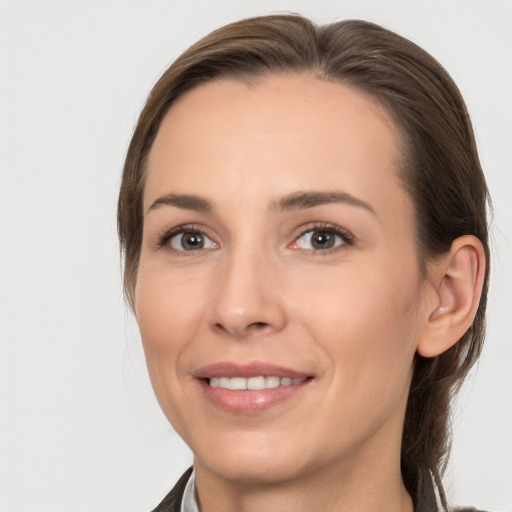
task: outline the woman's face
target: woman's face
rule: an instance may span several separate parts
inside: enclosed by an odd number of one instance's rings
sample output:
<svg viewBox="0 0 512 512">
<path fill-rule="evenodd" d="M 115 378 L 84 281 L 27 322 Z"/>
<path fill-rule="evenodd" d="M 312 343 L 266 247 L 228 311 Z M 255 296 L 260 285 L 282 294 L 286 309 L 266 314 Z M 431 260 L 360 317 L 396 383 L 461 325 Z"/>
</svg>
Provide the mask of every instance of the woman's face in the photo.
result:
<svg viewBox="0 0 512 512">
<path fill-rule="evenodd" d="M 202 85 L 182 97 L 166 115 L 150 153 L 144 196 L 144 231 L 136 291 L 136 313 L 151 379 L 159 404 L 178 433 L 193 450 L 197 466 L 225 478 L 256 481 L 280 481 L 321 470 L 398 458 L 402 425 L 416 345 L 422 333 L 426 308 L 426 283 L 421 279 L 414 237 L 414 208 L 398 177 L 400 134 L 383 108 L 357 90 L 306 75 L 280 75 L 259 79 L 251 83 L 226 79 Z"/>
</svg>

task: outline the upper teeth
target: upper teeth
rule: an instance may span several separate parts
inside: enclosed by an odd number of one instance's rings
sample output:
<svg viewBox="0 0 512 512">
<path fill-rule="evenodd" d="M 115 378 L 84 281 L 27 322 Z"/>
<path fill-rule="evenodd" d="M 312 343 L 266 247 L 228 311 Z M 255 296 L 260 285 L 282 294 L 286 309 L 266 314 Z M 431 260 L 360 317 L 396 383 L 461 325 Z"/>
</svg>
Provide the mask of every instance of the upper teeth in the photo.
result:
<svg viewBox="0 0 512 512">
<path fill-rule="evenodd" d="M 275 388 L 281 386 L 287 386 L 299 384 L 306 379 L 300 378 L 295 378 L 271 376 L 258 376 L 256 377 L 247 378 L 239 377 L 213 377 L 209 379 L 210 386 L 215 387 L 219 387 L 231 390 L 258 390 L 270 388 Z"/>
</svg>

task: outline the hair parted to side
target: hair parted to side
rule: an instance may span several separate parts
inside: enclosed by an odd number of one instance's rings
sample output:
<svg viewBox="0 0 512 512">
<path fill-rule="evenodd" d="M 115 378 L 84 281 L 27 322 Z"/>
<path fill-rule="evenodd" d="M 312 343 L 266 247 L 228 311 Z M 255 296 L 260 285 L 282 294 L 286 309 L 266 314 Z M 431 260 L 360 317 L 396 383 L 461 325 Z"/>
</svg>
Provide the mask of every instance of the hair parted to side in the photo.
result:
<svg viewBox="0 0 512 512">
<path fill-rule="evenodd" d="M 489 261 L 488 232 L 486 210 L 489 201 L 487 188 L 479 161 L 471 123 L 463 100 L 454 82 L 436 60 L 412 42 L 375 24 L 357 20 L 351 20 L 320 26 L 299 15 L 274 15 L 243 20 L 214 31 L 191 47 L 174 62 L 155 85 L 140 116 L 127 153 L 118 205 L 118 232 L 124 260 L 124 283 L 127 300 L 133 309 L 143 226 L 143 196 L 146 160 L 162 120 L 175 100 L 194 87 L 221 77 L 245 79 L 276 73 L 312 73 L 323 79 L 346 84 L 370 95 L 384 105 L 401 131 L 405 142 L 399 173 L 415 204 L 417 245 L 423 262 L 449 250 L 454 238 L 469 234 L 479 238 Z M 402 470 L 404 482 L 415 503 L 426 487 L 431 486 L 433 473 L 445 508 L 446 504 L 439 477 L 444 471 L 450 441 L 449 418 L 451 400 L 467 373 L 478 357 L 483 343 L 489 268 L 488 263 L 481 301 L 473 324 L 459 342 L 446 352 L 434 358 L 416 357 L 413 378 L 409 395 L 402 441 Z"/>
</svg>

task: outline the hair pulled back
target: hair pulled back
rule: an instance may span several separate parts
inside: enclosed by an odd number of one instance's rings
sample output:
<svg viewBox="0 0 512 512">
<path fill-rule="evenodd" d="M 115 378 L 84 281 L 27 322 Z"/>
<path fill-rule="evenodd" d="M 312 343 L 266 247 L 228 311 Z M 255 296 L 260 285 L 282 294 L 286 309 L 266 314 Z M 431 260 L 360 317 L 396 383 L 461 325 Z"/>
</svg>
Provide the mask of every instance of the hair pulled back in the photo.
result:
<svg viewBox="0 0 512 512">
<path fill-rule="evenodd" d="M 320 26 L 298 15 L 274 15 L 243 20 L 216 30 L 191 47 L 174 62 L 154 86 L 141 113 L 127 153 L 118 205 L 118 232 L 124 259 L 124 282 L 126 297 L 133 308 L 143 228 L 143 195 L 146 160 L 163 118 L 175 100 L 194 87 L 221 77 L 244 79 L 283 72 L 312 73 L 320 78 L 349 85 L 372 96 L 385 106 L 402 133 L 404 141 L 402 162 L 398 171 L 415 205 L 417 246 L 422 262 L 447 252 L 457 237 L 469 234 L 479 238 L 489 259 L 486 213 L 488 194 L 477 152 L 471 123 L 463 100 L 455 84 L 439 63 L 413 42 L 370 22 L 351 20 Z M 445 467 L 450 441 L 449 417 L 451 400 L 480 353 L 483 341 L 489 269 L 488 264 L 481 301 L 473 324 L 458 343 L 441 355 L 431 358 L 416 356 L 403 433 L 401 459 L 403 480 L 415 503 L 431 487 L 433 475 L 446 509 L 440 479 Z"/>
</svg>

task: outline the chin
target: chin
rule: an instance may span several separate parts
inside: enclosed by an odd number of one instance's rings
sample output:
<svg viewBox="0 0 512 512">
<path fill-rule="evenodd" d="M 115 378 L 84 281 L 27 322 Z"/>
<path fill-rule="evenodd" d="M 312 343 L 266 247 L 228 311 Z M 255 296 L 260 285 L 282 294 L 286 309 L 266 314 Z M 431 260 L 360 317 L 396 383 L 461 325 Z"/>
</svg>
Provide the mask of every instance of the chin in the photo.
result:
<svg viewBox="0 0 512 512">
<path fill-rule="evenodd" d="M 219 443 L 215 450 L 209 450 L 204 458 L 200 452 L 194 458 L 194 464 L 203 466 L 221 478 L 233 481 L 252 483 L 271 484 L 291 480 L 300 476 L 302 464 L 298 459 L 298 449 L 289 450 L 271 443 L 265 444 L 253 439 L 252 443 L 248 439 L 248 444 L 241 446 L 239 441 L 223 448 Z"/>
</svg>

